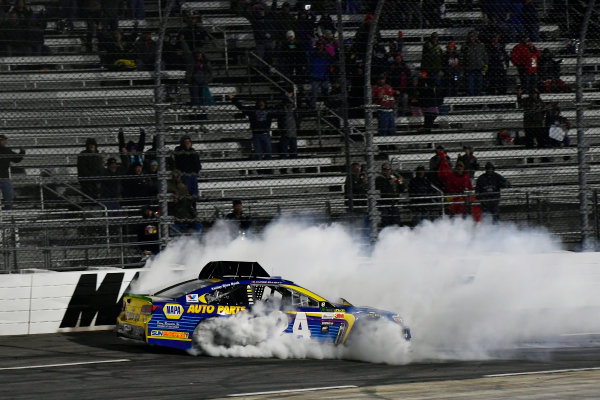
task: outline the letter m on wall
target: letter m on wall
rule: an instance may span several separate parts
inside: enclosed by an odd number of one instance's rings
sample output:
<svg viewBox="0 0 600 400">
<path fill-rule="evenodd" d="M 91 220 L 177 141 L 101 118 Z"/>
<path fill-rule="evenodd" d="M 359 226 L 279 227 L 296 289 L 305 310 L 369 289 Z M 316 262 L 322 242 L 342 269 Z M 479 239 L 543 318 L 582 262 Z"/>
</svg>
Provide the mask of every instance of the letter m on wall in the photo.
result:
<svg viewBox="0 0 600 400">
<path fill-rule="evenodd" d="M 91 325 L 96 316 L 95 325 L 114 325 L 120 309 L 119 296 L 121 286 L 123 282 L 124 273 L 107 273 L 99 287 L 97 284 L 98 274 L 82 274 L 76 286 L 60 326 L 60 328 L 78 327 L 87 327 Z"/>
</svg>

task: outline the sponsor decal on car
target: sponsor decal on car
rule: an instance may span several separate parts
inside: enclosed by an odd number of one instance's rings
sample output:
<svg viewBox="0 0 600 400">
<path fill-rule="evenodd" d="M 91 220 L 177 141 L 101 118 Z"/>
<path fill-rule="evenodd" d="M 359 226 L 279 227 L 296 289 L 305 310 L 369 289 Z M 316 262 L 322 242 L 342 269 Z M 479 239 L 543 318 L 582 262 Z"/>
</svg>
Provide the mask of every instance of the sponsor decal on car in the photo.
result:
<svg viewBox="0 0 600 400">
<path fill-rule="evenodd" d="M 179 322 L 161 321 L 157 321 L 157 326 L 158 328 L 175 329 L 179 329 Z"/>
<path fill-rule="evenodd" d="M 345 315 L 344 313 L 334 313 L 334 319 L 344 319 Z"/>
<path fill-rule="evenodd" d="M 334 313 L 323 313 L 322 315 L 322 319 L 328 320 L 330 319 L 334 319 Z"/>
<path fill-rule="evenodd" d="M 196 314 L 215 314 L 226 315 L 235 314 L 246 309 L 246 306 L 233 306 L 219 305 L 219 306 L 199 304 L 195 305 L 193 304 L 188 307 L 186 312 Z"/>
<path fill-rule="evenodd" d="M 187 339 L 189 336 L 189 332 L 166 331 L 161 330 L 152 330 L 151 332 L 151 336 L 154 337 L 175 338 L 183 339 Z"/>
<path fill-rule="evenodd" d="M 199 301 L 199 295 L 197 294 L 187 294 L 186 297 L 186 302 L 189 303 L 198 303 Z"/>
<path fill-rule="evenodd" d="M 163 312 L 166 318 L 169 319 L 180 319 L 182 315 L 184 310 L 182 306 L 179 304 L 168 303 L 163 306 Z"/>
</svg>

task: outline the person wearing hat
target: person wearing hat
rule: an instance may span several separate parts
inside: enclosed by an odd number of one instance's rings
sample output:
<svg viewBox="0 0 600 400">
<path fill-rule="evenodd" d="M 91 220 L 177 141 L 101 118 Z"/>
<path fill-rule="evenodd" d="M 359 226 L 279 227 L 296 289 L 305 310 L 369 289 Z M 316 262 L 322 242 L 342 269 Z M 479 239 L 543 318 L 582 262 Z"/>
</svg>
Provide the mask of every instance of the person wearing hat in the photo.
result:
<svg viewBox="0 0 600 400">
<path fill-rule="evenodd" d="M 471 145 L 463 145 L 464 154 L 458 156 L 457 161 L 463 162 L 466 171 L 469 175 L 473 183 L 475 173 L 479 168 L 478 160 L 473 153 L 473 149 Z"/>
<path fill-rule="evenodd" d="M 381 136 L 392 136 L 396 135 L 395 110 L 395 94 L 394 90 L 390 85 L 386 83 L 386 76 L 383 74 L 378 77 L 377 84 L 372 87 L 372 95 L 373 103 L 379 107 L 377 114 L 378 122 L 378 134 Z"/>
<path fill-rule="evenodd" d="M 148 30 L 143 30 L 134 44 L 131 52 L 135 60 L 138 71 L 150 71 L 154 70 L 154 65 L 156 54 L 157 43 L 152 38 L 152 32 Z"/>
<path fill-rule="evenodd" d="M 281 73 L 295 82 L 299 82 L 306 77 L 308 64 L 306 54 L 306 48 L 305 43 L 299 40 L 295 32 L 291 30 L 286 33 L 286 41 L 280 45 L 277 52 L 278 68 Z"/>
<path fill-rule="evenodd" d="M 132 173 L 132 166 L 137 163 L 143 165 L 143 154 L 145 143 L 145 130 L 141 127 L 139 137 L 137 144 L 131 140 L 125 143 L 125 140 L 123 128 L 120 128 L 118 134 L 118 146 L 120 154 L 122 168 L 126 170 L 128 173 Z"/>
<path fill-rule="evenodd" d="M 438 172 L 441 162 L 442 156 L 445 156 L 446 160 L 451 167 L 453 165 L 449 156 L 445 154 L 445 149 L 443 145 L 440 144 L 436 146 L 434 156 L 431 157 L 429 161 L 429 170 L 427 176 L 430 182 L 436 187 L 443 190 L 443 185 L 438 178 Z"/>
<path fill-rule="evenodd" d="M 449 42 L 446 47 L 446 51 L 444 55 L 444 68 L 445 94 L 448 96 L 457 96 L 458 94 L 459 83 L 462 75 L 462 66 L 459 54 L 456 48 L 456 44 L 453 42 Z"/>
<path fill-rule="evenodd" d="M 415 169 L 415 176 L 409 181 L 408 188 L 408 193 L 411 206 L 413 223 L 415 226 L 424 219 L 431 219 L 433 210 L 432 205 L 435 201 L 435 198 L 438 194 L 433 187 L 428 177 L 426 176 L 425 167 L 421 165 Z"/>
<path fill-rule="evenodd" d="M 191 137 L 188 135 L 184 135 L 180 140 L 180 144 L 174 150 L 174 167 L 182 173 L 182 180 L 193 200 L 194 206 L 198 196 L 198 174 L 202 167 L 198 152 L 193 147 Z"/>
<path fill-rule="evenodd" d="M 441 78 L 443 67 L 443 51 L 439 43 L 439 37 L 437 32 L 433 32 L 427 40 L 423 44 L 421 60 L 421 70 L 427 73 L 427 74 L 436 86 L 439 86 L 441 82 Z"/>
<path fill-rule="evenodd" d="M 85 144 L 85 150 L 79 153 L 77 160 L 77 170 L 78 178 L 81 190 L 87 195 L 95 199 L 99 197 L 100 185 L 99 179 L 103 174 L 103 158 L 97 148 L 97 141 L 93 138 L 87 138 Z"/>
<path fill-rule="evenodd" d="M 244 214 L 242 201 L 238 199 L 232 201 L 232 212 L 226 215 L 226 219 L 231 221 L 235 221 L 238 225 L 240 230 L 245 232 L 249 230 L 253 223 L 248 215 Z"/>
<path fill-rule="evenodd" d="M 118 163 L 116 158 L 110 157 L 107 161 L 103 174 L 103 178 L 100 182 L 100 194 L 102 201 L 108 208 L 108 209 L 115 210 L 121 209 L 122 189 L 122 178 L 125 173 Z"/>
<path fill-rule="evenodd" d="M 333 64 L 335 60 L 325 49 L 325 44 L 323 40 L 320 39 L 315 42 L 310 42 L 308 54 L 311 86 L 311 93 L 310 104 L 312 108 L 316 108 L 316 103 L 319 99 L 323 99 L 328 96 L 330 89 L 330 68 Z"/>
<path fill-rule="evenodd" d="M 3 210 L 9 210 L 13 208 L 14 193 L 12 184 L 10 178 L 9 168 L 11 163 L 18 163 L 22 160 L 25 153 L 25 149 L 21 147 L 19 153 L 14 152 L 12 149 L 6 146 L 8 140 L 6 136 L 2 134 L 0 137 L 0 190 L 2 194 Z"/>
<path fill-rule="evenodd" d="M 463 216 L 467 214 L 472 214 L 474 219 L 478 222 L 481 218 L 481 211 L 478 205 L 476 205 L 476 198 L 469 193 L 474 190 L 469 174 L 466 171 L 463 161 L 457 161 L 453 170 L 449 165 L 445 152 L 440 153 L 440 165 L 438 171 L 438 179 L 443 184 L 444 192 L 447 197 L 446 199 L 450 202 L 450 215 L 456 215 Z M 466 208 L 469 203 L 471 205 L 470 209 Z"/>
<path fill-rule="evenodd" d="M 467 96 L 480 96 L 483 88 L 483 71 L 487 69 L 488 59 L 488 55 L 485 46 L 479 40 L 475 31 L 468 32 L 467 40 L 461 49 L 461 54 L 462 66 L 464 71 L 466 83 L 466 92 Z"/>
<path fill-rule="evenodd" d="M 477 179 L 475 188 L 477 196 L 480 201 L 482 210 L 484 214 L 491 215 L 494 222 L 498 221 L 500 217 L 500 207 L 501 189 L 510 187 L 510 182 L 501 175 L 495 172 L 495 165 L 491 162 L 487 162 L 485 166 L 485 173 L 479 176 Z"/>
<path fill-rule="evenodd" d="M 507 69 L 509 65 L 509 58 L 504 45 L 501 41 L 501 36 L 500 32 L 494 32 L 491 37 L 491 41 L 487 44 L 488 62 L 488 70 L 486 74 L 487 84 L 487 93 L 491 95 L 502 95 L 506 94 L 506 79 Z"/>
</svg>

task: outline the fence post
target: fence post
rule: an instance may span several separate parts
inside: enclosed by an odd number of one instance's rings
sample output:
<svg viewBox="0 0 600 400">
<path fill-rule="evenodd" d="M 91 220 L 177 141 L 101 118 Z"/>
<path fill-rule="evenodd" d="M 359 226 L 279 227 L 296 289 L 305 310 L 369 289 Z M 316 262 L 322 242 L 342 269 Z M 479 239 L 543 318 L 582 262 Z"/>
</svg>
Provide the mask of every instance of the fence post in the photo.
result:
<svg viewBox="0 0 600 400">
<path fill-rule="evenodd" d="M 162 83 L 162 54 L 164 38 L 169 17 L 174 4 L 175 0 L 169 0 L 164 13 L 161 17 L 161 21 L 156 53 L 154 69 L 155 75 L 155 115 L 157 146 L 157 156 L 159 164 L 159 199 L 161 210 L 159 221 L 161 244 L 163 247 L 167 244 L 169 237 L 168 203 L 167 184 L 167 174 L 166 163 L 167 151 L 165 145 L 164 133 L 165 129 L 164 119 L 165 99 L 165 89 Z"/>
<path fill-rule="evenodd" d="M 377 28 L 379 18 L 383 8 L 384 0 L 378 0 L 374 16 L 369 31 L 365 57 L 365 90 L 364 94 L 365 106 L 366 147 L 366 158 L 368 182 L 368 211 L 370 226 L 370 239 L 371 243 L 375 243 L 378 233 L 380 218 L 380 214 L 377 208 L 378 193 L 375 188 L 375 176 L 376 172 L 374 159 L 375 151 L 375 147 L 373 143 L 373 137 L 376 130 L 374 126 L 373 117 L 373 109 L 371 89 L 371 68 L 373 49 Z"/>
<path fill-rule="evenodd" d="M 582 250 L 590 252 L 593 248 L 590 238 L 589 213 L 587 202 L 587 188 L 586 173 L 587 167 L 586 157 L 588 148 L 585 139 L 584 125 L 583 94 L 583 72 L 582 61 L 586 40 L 587 31 L 591 15 L 595 7 L 595 0 L 589 0 L 580 33 L 580 43 L 577 52 L 576 83 L 576 111 L 577 143 L 579 186 L 580 216 L 580 227 L 582 235 Z"/>
</svg>

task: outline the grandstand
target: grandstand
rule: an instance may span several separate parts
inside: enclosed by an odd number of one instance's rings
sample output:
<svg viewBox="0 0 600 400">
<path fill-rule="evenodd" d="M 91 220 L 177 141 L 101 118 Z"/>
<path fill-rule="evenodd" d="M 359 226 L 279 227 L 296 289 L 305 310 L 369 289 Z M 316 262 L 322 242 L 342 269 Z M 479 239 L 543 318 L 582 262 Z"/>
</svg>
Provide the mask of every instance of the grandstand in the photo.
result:
<svg viewBox="0 0 600 400">
<path fill-rule="evenodd" d="M 60 30 L 53 13 L 55 2 L 31 0 L 30 4 L 37 14 L 45 8 L 49 17 L 44 38 L 45 55 L 18 55 L 0 57 L 0 134 L 8 135 L 10 148 L 24 147 L 26 154 L 22 162 L 11 165 L 11 177 L 16 192 L 15 209 L 0 211 L 0 220 L 3 248 L 0 272 L 13 272 L 25 268 L 76 269 L 114 265 L 139 266 L 140 259 L 134 227 L 141 222 L 138 205 L 111 211 L 101 200 L 90 198 L 80 190 L 77 174 L 77 158 L 89 137 L 94 137 L 105 156 L 119 158 L 116 133 L 122 127 L 128 140 L 136 140 L 140 127 L 146 130 L 148 149 L 157 128 L 156 116 L 155 75 L 153 71 L 115 70 L 106 65 L 96 42 L 91 50 L 85 46 L 88 24 L 82 19 L 73 20 L 72 29 Z M 213 77 L 210 87 L 214 105 L 191 106 L 183 67 L 163 71 L 161 77 L 169 95 L 164 106 L 165 146 L 171 154 L 183 135 L 190 135 L 204 167 L 199 174 L 198 218 L 206 227 L 229 211 L 232 199 L 241 199 L 259 228 L 280 214 L 309 214 L 330 221 L 347 217 L 346 180 L 346 158 L 365 164 L 365 117 L 353 115 L 350 120 L 351 134 L 347 148 L 338 117 L 321 101 L 303 117 L 298 134 L 298 158 L 252 159 L 250 123 L 226 96 L 234 93 L 247 105 L 260 96 L 275 105 L 292 82 L 278 72 L 277 60 L 265 70 L 252 54 L 256 47 L 252 25 L 246 17 L 235 12 L 230 1 L 184 1 L 168 22 L 168 31 L 176 32 L 185 26 L 182 16 L 191 11 L 199 15 L 208 37 L 202 49 L 213 65 Z M 374 137 L 377 164 L 387 159 L 398 173 L 409 178 L 417 165 L 427 165 L 435 147 L 442 144 L 454 159 L 466 144 L 472 145 L 481 164 L 493 160 L 498 171 L 513 182 L 513 189 L 504 193 L 507 206 L 502 219 L 543 224 L 568 242 L 582 239 L 577 231 L 577 149 L 573 147 L 527 149 L 521 144 L 501 145 L 496 138 L 499 130 L 523 131 L 523 114 L 516 101 L 518 74 L 513 65 L 508 68 L 507 94 L 467 97 L 463 93 L 443 99 L 442 110 L 430 132 L 422 133 L 423 117 L 399 115 L 395 120 L 398 136 Z M 477 1 L 472 11 L 460 11 L 456 2 L 445 1 L 445 16 L 436 27 L 402 28 L 404 57 L 413 72 L 419 69 L 424 41 L 437 31 L 443 48 L 450 41 L 462 44 L 468 31 L 481 29 L 486 23 Z M 538 48 L 552 50 L 555 58 L 562 60 L 560 79 L 570 87 L 571 93 L 547 93 L 542 96 L 543 101 L 561 104 L 562 114 L 575 126 L 575 55 L 570 47 L 571 39 L 558 24 L 543 17 Z M 589 186 L 594 189 L 600 186 L 600 95 L 597 88 L 599 58 L 591 44 L 583 60 L 585 76 L 584 91 L 586 133 L 589 147 Z M 138 22 L 121 15 L 118 25 L 126 34 L 149 28 L 156 39 L 161 14 L 160 2 L 145 0 L 147 19 Z M 343 15 L 344 37 L 351 41 L 361 28 L 366 14 Z M 399 196 L 400 223 L 409 223 L 411 211 L 406 194 Z M 396 43 L 399 29 L 383 29 L 379 32 L 382 42 Z M 296 93 L 310 93 L 310 82 L 296 82 Z M 549 218 L 557 211 L 566 218 Z M 574 128 L 568 134 L 576 144 Z M 506 44 L 508 52 L 516 43 Z M 146 201 L 157 204 L 156 197 Z"/>
</svg>

